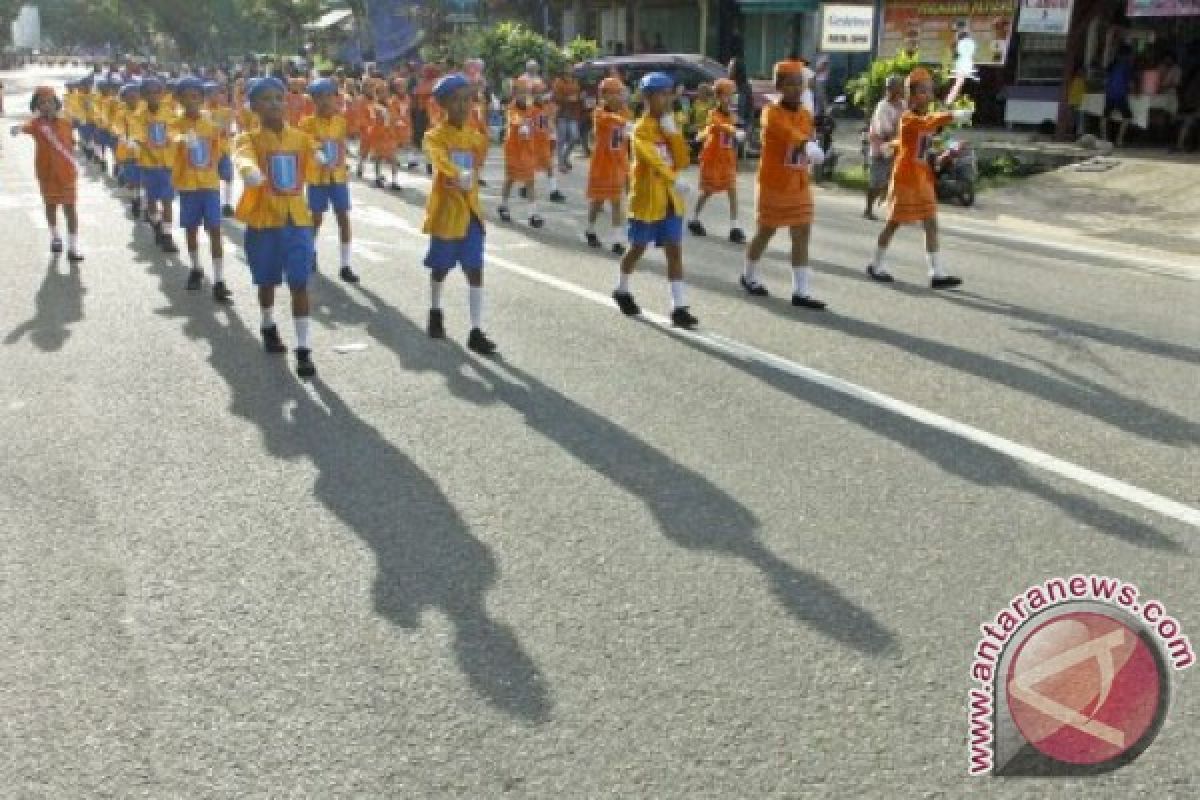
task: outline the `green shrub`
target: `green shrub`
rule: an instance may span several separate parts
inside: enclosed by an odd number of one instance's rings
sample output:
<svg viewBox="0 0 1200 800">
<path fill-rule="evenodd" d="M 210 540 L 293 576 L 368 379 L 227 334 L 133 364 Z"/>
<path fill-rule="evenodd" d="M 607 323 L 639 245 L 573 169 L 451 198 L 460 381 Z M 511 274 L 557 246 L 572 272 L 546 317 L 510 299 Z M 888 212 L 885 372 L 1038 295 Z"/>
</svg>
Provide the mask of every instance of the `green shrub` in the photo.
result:
<svg viewBox="0 0 1200 800">
<path fill-rule="evenodd" d="M 935 86 L 941 86 L 944 70 L 940 67 L 921 63 L 918 59 L 908 57 L 903 52 L 891 59 L 878 59 L 864 72 L 847 82 L 846 89 L 850 102 L 868 116 L 873 113 L 875 107 L 886 94 L 886 83 L 888 78 L 893 75 L 905 77 L 917 66 L 925 66 L 933 76 Z"/>
</svg>

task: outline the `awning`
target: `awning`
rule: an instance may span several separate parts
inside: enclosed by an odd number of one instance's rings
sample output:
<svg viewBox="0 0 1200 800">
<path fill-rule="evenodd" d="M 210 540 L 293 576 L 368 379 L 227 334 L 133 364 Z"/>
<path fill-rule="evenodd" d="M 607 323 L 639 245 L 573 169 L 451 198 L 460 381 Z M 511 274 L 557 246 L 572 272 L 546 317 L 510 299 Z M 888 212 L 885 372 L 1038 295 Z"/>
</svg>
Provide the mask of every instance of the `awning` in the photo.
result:
<svg viewBox="0 0 1200 800">
<path fill-rule="evenodd" d="M 341 9 L 328 12 L 315 22 L 303 26 L 305 30 L 312 31 L 325 30 L 337 26 L 352 16 L 352 11 L 345 9 Z"/>
<path fill-rule="evenodd" d="M 742 14 L 782 14 L 815 12 L 818 8 L 818 0 L 737 0 Z"/>
</svg>

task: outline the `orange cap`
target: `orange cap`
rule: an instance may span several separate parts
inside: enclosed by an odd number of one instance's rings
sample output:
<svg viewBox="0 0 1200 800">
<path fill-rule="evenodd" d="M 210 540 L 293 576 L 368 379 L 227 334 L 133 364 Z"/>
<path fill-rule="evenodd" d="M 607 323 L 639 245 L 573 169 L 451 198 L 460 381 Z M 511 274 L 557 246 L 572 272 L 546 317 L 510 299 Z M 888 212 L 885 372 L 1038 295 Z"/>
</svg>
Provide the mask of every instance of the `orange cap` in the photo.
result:
<svg viewBox="0 0 1200 800">
<path fill-rule="evenodd" d="M 788 75 L 803 74 L 806 66 L 802 60 L 788 59 L 776 63 L 774 67 L 774 76 L 776 83 L 783 76 Z"/>
<path fill-rule="evenodd" d="M 727 78 L 721 78 L 716 81 L 714 85 L 715 92 L 719 95 L 733 95 L 736 91 L 736 86 L 735 82 Z"/>
<path fill-rule="evenodd" d="M 910 90 L 916 84 L 922 82 L 933 83 L 933 78 L 930 72 L 923 67 L 915 67 L 909 74 L 906 80 L 906 84 Z"/>
<path fill-rule="evenodd" d="M 626 87 L 622 81 L 616 77 L 610 76 L 603 79 L 598 86 L 601 93 L 620 93 L 624 91 Z"/>
</svg>

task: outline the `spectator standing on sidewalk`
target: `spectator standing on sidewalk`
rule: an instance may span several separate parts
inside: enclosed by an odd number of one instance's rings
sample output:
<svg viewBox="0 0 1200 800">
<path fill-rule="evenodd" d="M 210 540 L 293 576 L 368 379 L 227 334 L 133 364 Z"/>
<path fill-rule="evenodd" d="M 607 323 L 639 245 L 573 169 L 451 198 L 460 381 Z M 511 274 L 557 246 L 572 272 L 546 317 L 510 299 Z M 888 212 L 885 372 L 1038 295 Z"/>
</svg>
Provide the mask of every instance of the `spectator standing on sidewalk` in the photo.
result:
<svg viewBox="0 0 1200 800">
<path fill-rule="evenodd" d="M 580 137 L 580 122 L 583 111 L 581 86 L 570 72 L 568 66 L 559 68 L 552 85 L 552 89 L 557 110 L 557 158 L 559 171 L 564 173 L 572 171 L 571 154 Z"/>
<path fill-rule="evenodd" d="M 1120 46 L 1116 57 L 1107 70 L 1105 89 L 1105 102 L 1103 112 L 1104 132 L 1107 138 L 1109 117 L 1115 112 L 1120 114 L 1122 118 L 1115 142 L 1116 147 L 1123 146 L 1126 133 L 1133 115 L 1129 100 L 1129 95 L 1134 77 L 1133 48 L 1126 42 Z"/>
<path fill-rule="evenodd" d="M 894 140 L 898 132 L 900 119 L 905 109 L 904 80 L 901 76 L 893 75 L 886 81 L 886 96 L 877 104 L 868 127 L 869 157 L 869 170 L 864 219 L 877 219 L 874 212 L 875 203 L 886 194 L 890 182 L 894 158 Z"/>
</svg>

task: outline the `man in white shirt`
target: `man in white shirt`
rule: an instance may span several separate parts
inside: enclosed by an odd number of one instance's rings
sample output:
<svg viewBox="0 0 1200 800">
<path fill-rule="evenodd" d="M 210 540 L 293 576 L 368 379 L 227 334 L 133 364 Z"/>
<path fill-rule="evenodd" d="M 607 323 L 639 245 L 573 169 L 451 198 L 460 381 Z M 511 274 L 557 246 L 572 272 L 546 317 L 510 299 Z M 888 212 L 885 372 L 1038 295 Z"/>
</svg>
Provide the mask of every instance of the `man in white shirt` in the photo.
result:
<svg viewBox="0 0 1200 800">
<path fill-rule="evenodd" d="M 904 90 L 904 78 L 895 74 L 886 81 L 886 95 L 877 105 L 870 122 L 868 130 L 869 152 L 869 175 L 864 218 L 875 220 L 874 208 L 876 201 L 886 193 L 890 181 L 894 156 L 893 142 L 898 132 L 900 119 L 905 109 Z"/>
</svg>

